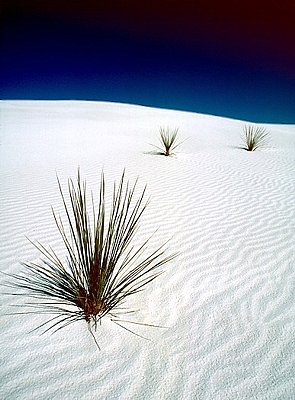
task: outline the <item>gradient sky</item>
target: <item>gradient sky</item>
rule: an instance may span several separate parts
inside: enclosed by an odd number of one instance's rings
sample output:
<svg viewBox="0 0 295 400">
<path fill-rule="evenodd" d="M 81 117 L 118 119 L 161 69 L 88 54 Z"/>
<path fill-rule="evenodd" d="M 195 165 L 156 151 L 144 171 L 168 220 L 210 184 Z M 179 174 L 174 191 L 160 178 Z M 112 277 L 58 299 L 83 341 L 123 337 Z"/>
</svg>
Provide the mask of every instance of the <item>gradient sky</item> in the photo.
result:
<svg viewBox="0 0 295 400">
<path fill-rule="evenodd" d="M 295 123 L 295 1 L 206 1 L 184 1 L 72 0 L 6 0 L 2 6 L 1 19 L 1 99 L 78 99 L 106 101 L 115 101 L 200 112 L 259 122 L 272 122 Z"/>
</svg>

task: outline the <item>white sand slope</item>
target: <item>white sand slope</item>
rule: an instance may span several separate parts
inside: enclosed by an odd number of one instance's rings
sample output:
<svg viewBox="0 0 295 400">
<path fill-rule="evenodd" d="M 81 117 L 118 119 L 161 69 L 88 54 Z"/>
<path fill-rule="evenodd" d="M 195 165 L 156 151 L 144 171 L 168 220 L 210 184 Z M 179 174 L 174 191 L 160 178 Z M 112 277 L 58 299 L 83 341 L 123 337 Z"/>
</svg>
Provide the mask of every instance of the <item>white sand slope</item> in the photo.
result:
<svg viewBox="0 0 295 400">
<path fill-rule="evenodd" d="M 119 179 L 124 167 L 128 178 L 133 182 L 138 175 L 142 188 L 146 183 L 151 202 L 141 220 L 141 228 L 135 240 L 140 243 L 159 227 L 150 248 L 171 238 L 168 250 L 181 252 L 179 257 L 165 266 L 165 272 L 147 288 L 130 300 L 130 305 L 139 309 L 136 321 L 161 325 L 168 328 L 131 327 L 152 341 L 145 341 L 120 328 L 106 318 L 96 333 L 102 350 L 97 350 L 84 322 L 76 323 L 52 335 L 30 330 L 44 322 L 44 317 L 36 315 L 10 316 L 4 314 L 21 309 L 9 306 L 25 303 L 28 299 L 1 294 L 0 398 L 7 400 L 124 399 L 287 400 L 295 398 L 295 125 L 265 125 L 270 132 L 270 145 L 266 148 L 252 153 L 239 149 L 244 122 L 211 116 L 112 103 L 84 102 L 1 101 L 0 177 L 0 267 L 3 272 L 18 273 L 22 270 L 21 261 L 35 261 L 40 256 L 25 237 L 53 246 L 59 254 L 63 253 L 62 243 L 54 224 L 50 208 L 62 209 L 55 174 L 66 184 L 67 177 L 75 177 L 78 165 L 90 189 L 97 191 L 102 167 L 105 173 L 108 193 L 111 194 L 113 181 Z M 160 126 L 179 127 L 179 139 L 186 139 L 174 157 L 155 155 L 149 143 L 156 143 Z M 1 284 L 8 279 L 0 275 Z M 9 291 L 1 285 L 1 293 Z"/>
</svg>

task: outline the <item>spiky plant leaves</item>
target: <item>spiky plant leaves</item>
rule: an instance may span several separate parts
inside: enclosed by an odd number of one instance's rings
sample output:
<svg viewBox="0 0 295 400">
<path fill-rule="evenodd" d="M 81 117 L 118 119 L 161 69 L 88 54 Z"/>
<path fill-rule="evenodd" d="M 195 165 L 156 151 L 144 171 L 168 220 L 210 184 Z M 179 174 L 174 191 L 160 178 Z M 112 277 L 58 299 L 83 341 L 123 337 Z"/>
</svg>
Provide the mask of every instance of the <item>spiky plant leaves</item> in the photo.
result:
<svg viewBox="0 0 295 400">
<path fill-rule="evenodd" d="M 253 125 L 248 125 L 244 126 L 244 137 L 243 135 L 244 146 L 243 148 L 248 151 L 255 151 L 256 149 L 264 147 L 267 143 L 269 134 L 267 130 L 263 127 L 261 127 Z"/>
<path fill-rule="evenodd" d="M 79 170 L 76 185 L 71 179 L 68 181 L 69 201 L 68 205 L 59 181 L 58 184 L 66 216 L 66 227 L 60 217 L 52 210 L 55 222 L 62 239 L 67 255 L 66 260 L 62 260 L 51 247 L 47 248 L 39 242 L 33 244 L 40 252 L 43 258 L 37 263 L 24 263 L 25 271 L 18 275 L 11 275 L 13 280 L 9 286 L 18 289 L 15 295 L 27 295 L 36 300 L 27 304 L 28 309 L 25 313 L 39 313 L 48 314 L 52 317 L 40 326 L 46 328 L 45 332 L 49 330 L 56 331 L 76 321 L 83 320 L 87 322 L 89 330 L 98 347 L 99 347 L 91 328 L 96 329 L 102 318 L 108 315 L 113 322 L 123 327 L 123 323 L 132 321 L 121 320 L 119 316 L 133 311 L 122 311 L 122 306 L 126 299 L 142 290 L 162 272 L 158 268 L 173 259 L 175 255 L 165 256 L 165 244 L 147 256 L 143 254 L 149 240 L 144 241 L 138 248 L 134 248 L 132 241 L 139 226 L 140 219 L 148 204 L 145 198 L 146 187 L 135 201 L 135 191 L 138 181 L 132 186 L 125 182 L 124 171 L 118 186 L 114 185 L 112 201 L 110 212 L 107 216 L 105 201 L 105 180 L 102 172 L 98 202 L 97 214 L 92 196 L 92 223 L 88 212 L 86 183 L 81 181 Z"/>
<path fill-rule="evenodd" d="M 170 156 L 172 155 L 174 150 L 182 143 L 177 143 L 178 128 L 173 129 L 175 130 L 170 130 L 170 128 L 169 127 L 165 128 L 160 127 L 160 139 L 161 147 L 155 145 L 151 145 L 159 150 L 160 150 L 161 154 L 166 156 Z"/>
</svg>

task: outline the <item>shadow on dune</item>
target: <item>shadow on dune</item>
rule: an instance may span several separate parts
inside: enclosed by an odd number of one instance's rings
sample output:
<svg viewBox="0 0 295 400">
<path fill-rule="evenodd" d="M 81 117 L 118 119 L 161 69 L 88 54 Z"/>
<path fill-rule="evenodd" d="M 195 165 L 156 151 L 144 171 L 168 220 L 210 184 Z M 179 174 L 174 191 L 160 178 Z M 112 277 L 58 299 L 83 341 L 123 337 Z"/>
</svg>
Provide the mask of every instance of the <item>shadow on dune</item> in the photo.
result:
<svg viewBox="0 0 295 400">
<path fill-rule="evenodd" d="M 246 150 L 246 148 L 242 146 L 228 146 L 229 148 L 242 150 Z"/>
<path fill-rule="evenodd" d="M 165 156 L 165 153 L 164 152 L 156 151 L 146 151 L 144 152 L 143 153 L 143 154 L 154 155 L 158 155 Z"/>
</svg>

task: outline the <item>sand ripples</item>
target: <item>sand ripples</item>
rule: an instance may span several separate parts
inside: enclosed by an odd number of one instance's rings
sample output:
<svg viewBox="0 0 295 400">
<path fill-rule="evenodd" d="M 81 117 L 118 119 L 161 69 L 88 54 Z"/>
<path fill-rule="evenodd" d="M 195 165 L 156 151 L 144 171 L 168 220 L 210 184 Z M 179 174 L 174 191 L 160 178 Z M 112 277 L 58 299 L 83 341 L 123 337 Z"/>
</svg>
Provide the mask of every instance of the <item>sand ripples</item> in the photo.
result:
<svg viewBox="0 0 295 400">
<path fill-rule="evenodd" d="M 139 134 L 130 121 L 135 140 L 119 141 L 120 146 L 112 146 L 115 136 L 120 134 L 120 117 L 124 123 L 124 134 L 129 138 L 128 122 L 133 114 L 141 121 L 144 139 L 150 142 L 149 121 L 161 125 L 161 117 L 170 118 L 171 112 L 137 108 L 132 109 L 104 104 L 97 108 L 92 103 L 82 111 L 92 116 L 90 122 L 77 114 L 77 126 L 82 129 L 84 125 L 91 131 L 91 145 L 87 144 L 87 155 L 81 148 L 81 139 L 69 140 L 71 132 L 65 131 L 66 139 L 61 139 L 64 147 L 70 143 L 73 149 L 55 154 L 55 140 L 47 138 L 46 163 L 38 153 L 31 159 L 18 148 L 17 131 L 28 133 L 26 114 L 20 105 L 10 107 L 4 122 L 5 132 L 3 144 L 7 146 L 6 160 L 16 154 L 19 159 L 1 172 L 0 254 L 2 272 L 20 271 L 20 261 L 32 261 L 39 256 L 25 236 L 53 245 L 57 252 L 63 251 L 50 211 L 51 204 L 57 211 L 62 211 L 55 173 L 63 180 L 74 175 L 79 164 L 90 189 L 97 190 L 101 169 L 105 170 L 108 186 L 119 177 L 124 166 L 131 181 L 139 175 L 141 188 L 146 182 L 151 200 L 142 221 L 138 241 L 149 236 L 158 229 L 151 241 L 151 249 L 170 238 L 168 249 L 180 253 L 150 289 L 139 294 L 133 305 L 140 310 L 136 321 L 164 325 L 165 330 L 131 326 L 139 333 L 153 340 L 148 342 L 133 336 L 107 320 L 96 332 L 103 352 L 97 352 L 84 323 L 78 323 L 52 336 L 27 333 L 44 320 L 39 315 L 13 317 L 2 315 L 1 382 L 0 397 L 4 399 L 120 399 L 291 400 L 294 393 L 295 344 L 294 339 L 295 252 L 294 248 L 295 226 L 295 157 L 284 145 L 284 130 L 275 138 L 278 145 L 282 141 L 282 148 L 252 154 L 228 146 L 227 132 L 235 132 L 239 122 L 207 117 L 202 134 L 207 146 L 202 149 L 197 131 L 203 120 L 188 114 L 189 140 L 183 146 L 183 152 L 170 159 L 139 151 Z M 43 126 L 50 134 L 49 115 L 54 119 L 52 135 L 56 135 L 57 124 L 63 124 L 62 109 L 70 111 L 71 106 L 64 104 L 61 109 L 41 103 L 37 113 L 33 105 L 27 105 L 32 125 L 32 149 L 38 149 L 38 127 Z M 109 112 L 118 118 L 110 142 L 105 132 L 96 136 L 94 127 L 97 122 L 101 130 Z M 4 315 L 10 309 L 11 298 L 3 296 L 2 305 Z M 209 148 L 214 131 L 226 140 L 223 148 L 221 137 Z M 294 137 L 287 130 L 286 141 Z M 63 126 L 76 126 L 68 121 Z M 15 305 L 23 300 L 17 297 Z M 206 137 L 207 129 L 211 136 Z"/>
</svg>

